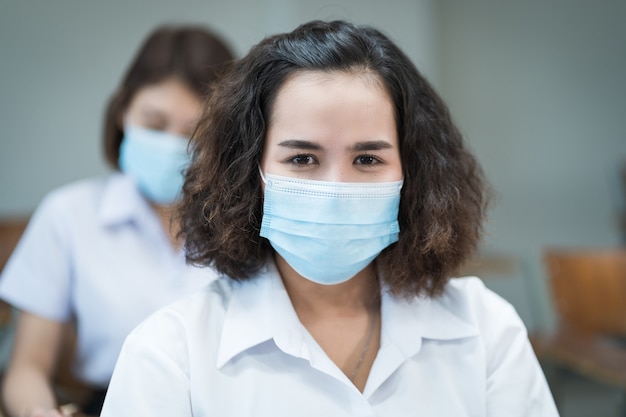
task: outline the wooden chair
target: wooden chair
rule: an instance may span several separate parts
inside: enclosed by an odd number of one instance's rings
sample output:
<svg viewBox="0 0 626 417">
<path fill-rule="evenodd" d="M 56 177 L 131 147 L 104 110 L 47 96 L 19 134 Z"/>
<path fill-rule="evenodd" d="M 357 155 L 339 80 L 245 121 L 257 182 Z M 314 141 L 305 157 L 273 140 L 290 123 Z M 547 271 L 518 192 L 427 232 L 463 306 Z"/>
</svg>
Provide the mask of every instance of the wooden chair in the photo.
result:
<svg viewBox="0 0 626 417">
<path fill-rule="evenodd" d="M 617 387 L 626 392 L 626 248 L 589 250 L 575 249 L 551 249 L 544 252 L 544 259 L 549 278 L 552 299 L 558 318 L 558 323 L 554 331 L 533 333 L 529 336 L 539 360 L 561 370 L 565 369 L 600 382 Z"/>
<path fill-rule="evenodd" d="M 621 165 L 619 175 L 620 179 L 619 180 L 621 187 L 621 201 L 624 202 L 620 209 L 618 214 L 619 218 L 619 224 L 621 229 L 622 237 L 622 244 L 626 244 L 626 157 Z"/>
<path fill-rule="evenodd" d="M 28 222 L 28 218 L 21 217 L 19 218 L 4 219 L 0 220 L 0 272 L 2 271 L 14 248 L 18 242 Z M 11 306 L 0 299 L 0 328 L 4 328 L 10 324 L 12 314 L 11 311 Z"/>
</svg>

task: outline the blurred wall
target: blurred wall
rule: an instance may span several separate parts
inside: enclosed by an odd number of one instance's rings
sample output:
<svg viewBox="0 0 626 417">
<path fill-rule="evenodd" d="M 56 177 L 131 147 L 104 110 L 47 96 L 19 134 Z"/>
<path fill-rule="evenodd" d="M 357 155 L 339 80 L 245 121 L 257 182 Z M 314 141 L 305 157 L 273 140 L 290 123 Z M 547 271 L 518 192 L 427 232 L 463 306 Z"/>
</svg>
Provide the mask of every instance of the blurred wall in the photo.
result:
<svg viewBox="0 0 626 417">
<path fill-rule="evenodd" d="M 540 253 L 548 245 L 605 246 L 619 244 L 616 209 L 622 202 L 617 183 L 617 168 L 626 155 L 626 3 L 621 0 L 551 0 L 547 1 L 451 0 L 251 0 L 170 2 L 165 0 L 86 2 L 79 0 L 58 0 L 51 2 L 0 0 L 0 218 L 30 214 L 47 191 L 71 181 L 108 172 L 101 155 L 100 134 L 104 106 L 143 37 L 157 24 L 171 22 L 205 23 L 221 33 L 241 56 L 263 36 L 290 29 L 307 20 L 342 18 L 379 27 L 396 41 L 442 93 L 497 192 L 482 252 L 499 254 L 511 261 L 485 277 L 487 284 L 512 302 L 530 328 L 551 320 Z"/>
<path fill-rule="evenodd" d="M 205 23 L 222 35 L 240 56 L 266 35 L 290 30 L 299 24 L 312 19 L 347 19 L 358 23 L 375 25 L 397 41 L 426 74 L 433 77 L 437 74 L 434 33 L 434 0 L 395 0 L 384 2 L 373 0 L 314 1 L 308 0 L 213 0 L 174 2 L 166 0 L 135 1 L 113 0 L 90 2 L 79 0 L 59 0 L 42 2 L 34 0 L 12 1 L 0 0 L 0 193 L 0 217 L 29 215 L 45 194 L 54 188 L 74 180 L 107 172 L 101 149 L 101 126 L 105 105 L 138 47 L 148 32 L 159 23 Z"/>
<path fill-rule="evenodd" d="M 497 193 L 484 250 L 508 255 L 519 262 L 523 275 L 531 279 L 530 299 L 533 316 L 525 319 L 541 324 L 550 319 L 545 290 L 544 273 L 540 260 L 541 250 L 548 246 L 608 246 L 620 244 L 617 207 L 623 206 L 623 195 L 618 185 L 618 169 L 626 160 L 626 5 L 623 0 L 575 1 L 567 0 L 536 0 L 514 1 L 486 0 L 441 0 L 439 12 L 439 78 L 442 92 L 459 124 L 482 163 Z M 522 295 L 512 293 L 513 301 Z"/>
</svg>

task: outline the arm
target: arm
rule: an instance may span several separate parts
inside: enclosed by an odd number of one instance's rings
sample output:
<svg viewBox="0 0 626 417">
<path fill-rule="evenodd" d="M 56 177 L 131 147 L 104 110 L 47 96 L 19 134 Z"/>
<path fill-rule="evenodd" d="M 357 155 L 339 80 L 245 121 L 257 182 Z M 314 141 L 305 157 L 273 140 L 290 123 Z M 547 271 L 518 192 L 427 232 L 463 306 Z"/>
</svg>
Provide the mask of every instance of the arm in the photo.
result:
<svg viewBox="0 0 626 417">
<path fill-rule="evenodd" d="M 52 387 L 51 380 L 60 350 L 64 325 L 63 323 L 45 319 L 25 312 L 21 312 L 18 319 L 12 354 L 4 378 L 1 395 L 6 410 L 11 417 L 61 417 L 60 413 L 54 410 L 57 406 Z"/>
</svg>

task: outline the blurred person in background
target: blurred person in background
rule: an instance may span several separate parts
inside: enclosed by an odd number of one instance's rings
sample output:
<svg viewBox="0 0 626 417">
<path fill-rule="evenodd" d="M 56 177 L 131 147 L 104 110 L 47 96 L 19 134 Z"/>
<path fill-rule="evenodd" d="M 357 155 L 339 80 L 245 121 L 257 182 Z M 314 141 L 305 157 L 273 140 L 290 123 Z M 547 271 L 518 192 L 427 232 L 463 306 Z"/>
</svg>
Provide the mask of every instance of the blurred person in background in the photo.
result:
<svg viewBox="0 0 626 417">
<path fill-rule="evenodd" d="M 85 180 L 62 187 L 46 196 L 33 215 L 23 236 L 7 264 L 0 280 L 0 296 L 19 311 L 12 354 L 3 380 L 2 399 L 4 408 L 11 417 L 57 417 L 63 415 L 59 408 L 61 400 L 54 382 L 56 368 L 64 348 L 66 327 L 71 326 L 75 333 L 74 377 L 90 390 L 83 404 L 78 404 L 81 414 L 98 415 L 124 338 L 148 314 L 215 279 L 213 269 L 198 269 L 186 264 L 178 235 L 179 225 L 172 215 L 172 206 L 180 197 L 184 171 L 189 163 L 188 143 L 201 111 L 201 105 L 218 73 L 234 57 L 230 47 L 217 35 L 201 26 L 161 26 L 150 34 L 141 47 L 107 108 L 104 126 L 104 148 L 107 161 L 117 171 L 107 176 Z"/>
</svg>

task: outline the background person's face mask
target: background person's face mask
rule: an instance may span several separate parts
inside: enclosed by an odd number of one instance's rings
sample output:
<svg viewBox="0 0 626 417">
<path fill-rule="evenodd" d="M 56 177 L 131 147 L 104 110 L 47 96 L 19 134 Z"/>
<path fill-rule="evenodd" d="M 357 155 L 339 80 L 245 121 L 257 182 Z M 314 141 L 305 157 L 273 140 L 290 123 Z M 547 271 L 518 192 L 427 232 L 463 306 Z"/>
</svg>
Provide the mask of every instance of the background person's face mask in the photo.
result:
<svg viewBox="0 0 626 417">
<path fill-rule="evenodd" d="M 184 179 L 183 171 L 188 167 L 190 159 L 187 149 L 189 139 L 184 137 L 164 132 L 148 129 L 134 125 L 125 125 L 124 136 L 120 148 L 119 164 L 121 171 L 130 176 L 135 180 L 140 191 L 149 200 L 160 205 L 168 205 L 174 203 L 180 196 Z"/>
<path fill-rule="evenodd" d="M 374 183 L 353 183 L 306 180 L 268 174 L 262 179 L 265 183 L 263 216 L 260 235 L 268 239 L 275 250 L 294 270 L 304 277 L 317 283 L 331 285 L 347 281 L 373 261 L 383 249 L 398 240 L 399 233 L 398 214 L 402 181 Z"/>
</svg>

